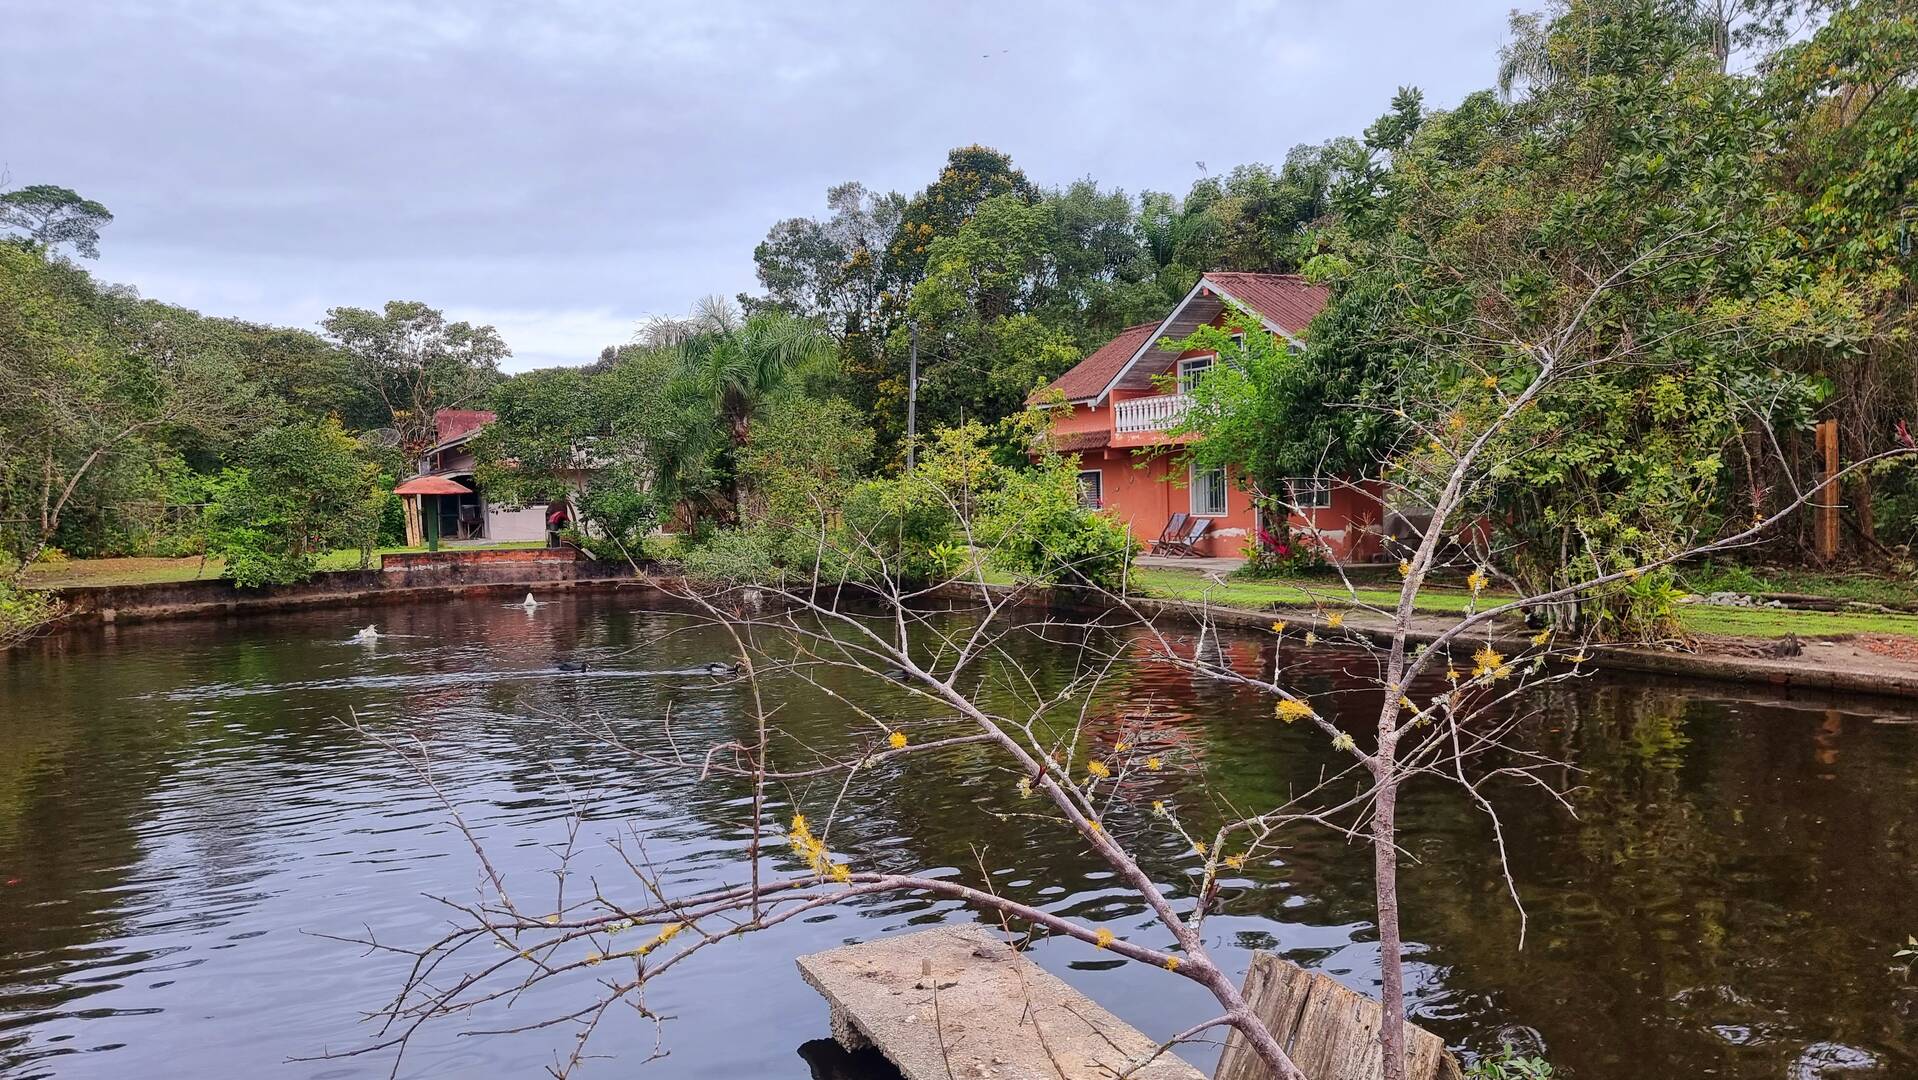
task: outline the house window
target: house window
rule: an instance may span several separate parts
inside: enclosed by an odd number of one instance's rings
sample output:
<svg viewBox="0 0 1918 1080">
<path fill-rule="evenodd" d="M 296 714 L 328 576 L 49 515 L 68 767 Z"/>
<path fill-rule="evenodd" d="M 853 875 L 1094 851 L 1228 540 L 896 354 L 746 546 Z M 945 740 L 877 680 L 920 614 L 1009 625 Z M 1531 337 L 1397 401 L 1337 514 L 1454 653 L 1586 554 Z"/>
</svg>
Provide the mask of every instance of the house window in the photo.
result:
<svg viewBox="0 0 1918 1080">
<path fill-rule="evenodd" d="M 1329 478 L 1315 477 L 1311 478 L 1295 478 L 1287 480 L 1288 498 L 1293 507 L 1300 509 L 1329 508 L 1332 503 L 1332 483 Z"/>
<path fill-rule="evenodd" d="M 1194 466 L 1190 472 L 1191 513 L 1195 516 L 1217 517 L 1227 514 L 1227 485 L 1225 471 L 1221 469 L 1200 469 Z"/>
<path fill-rule="evenodd" d="M 1178 389 L 1181 394 L 1190 393 L 1199 378 L 1217 360 L 1214 354 L 1178 360 Z"/>
<path fill-rule="evenodd" d="M 1077 474 L 1080 505 L 1090 509 L 1100 509 L 1102 505 L 1102 472 L 1098 470 L 1081 470 Z"/>
</svg>

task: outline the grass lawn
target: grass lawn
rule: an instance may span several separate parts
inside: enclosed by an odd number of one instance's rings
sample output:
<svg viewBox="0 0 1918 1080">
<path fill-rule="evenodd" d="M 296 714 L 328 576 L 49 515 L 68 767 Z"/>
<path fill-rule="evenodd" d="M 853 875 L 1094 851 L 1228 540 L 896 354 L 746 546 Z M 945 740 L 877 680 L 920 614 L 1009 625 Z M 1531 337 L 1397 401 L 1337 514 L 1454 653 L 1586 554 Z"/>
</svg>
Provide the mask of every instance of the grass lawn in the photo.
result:
<svg viewBox="0 0 1918 1080">
<path fill-rule="evenodd" d="M 1680 621 L 1690 633 L 1774 639 L 1791 632 L 1806 637 L 1875 633 L 1918 637 L 1918 615 L 1833 612 L 1685 605 L 1681 609 Z M 1215 604 L 1258 609 L 1271 605 L 1343 607 L 1350 603 L 1348 592 L 1337 578 L 1258 581 L 1228 580 L 1223 586 L 1190 569 L 1134 568 L 1131 581 L 1146 596 L 1184 600 L 1208 599 Z M 1439 614 L 1464 613 L 1471 597 L 1463 590 L 1428 589 L 1417 602 L 1416 611 Z M 1388 610 L 1396 606 L 1398 593 L 1395 589 L 1361 586 L 1356 590 L 1360 601 Z M 1481 595 L 1481 604 L 1503 602 L 1511 595 L 1488 592 Z"/>
<path fill-rule="evenodd" d="M 1834 612 L 1688 605 L 1682 609 L 1681 620 L 1686 629 L 1694 633 L 1730 636 L 1769 638 L 1782 637 L 1789 632 L 1804 637 L 1812 637 L 1868 633 L 1918 637 L 1918 615 L 1884 614 L 1865 612 Z"/>
<path fill-rule="evenodd" d="M 1308 608 L 1317 604 L 1340 608 L 1350 605 L 1352 595 L 1337 577 L 1288 580 L 1242 581 L 1227 578 L 1223 586 L 1202 576 L 1199 571 L 1161 567 L 1135 567 L 1130 577 L 1135 588 L 1152 597 L 1197 601 L 1203 599 L 1226 606 L 1260 608 L 1272 604 Z M 1418 600 L 1415 611 L 1449 614 L 1464 613 L 1472 599 L 1466 590 L 1427 587 Z M 1396 588 L 1359 585 L 1355 591 L 1360 601 L 1388 610 L 1396 608 L 1399 593 Z M 1486 601 L 1497 603 L 1510 597 L 1488 592 L 1481 595 L 1481 607 Z"/>
<path fill-rule="evenodd" d="M 38 564 L 29 570 L 24 582 L 31 588 L 95 587 L 166 583 L 219 578 L 222 568 L 221 559 L 193 557 L 182 558 L 133 558 L 71 559 L 59 562 Z M 361 553 L 353 548 L 327 552 L 318 559 L 318 568 L 323 572 L 359 569 Z M 442 550 L 485 548 L 536 548 L 545 546 L 543 542 L 529 541 L 482 545 L 461 545 Z M 374 566 L 379 555 L 424 551 L 425 547 L 389 547 L 376 549 Z"/>
<path fill-rule="evenodd" d="M 1752 567 L 1733 565 L 1707 565 L 1694 568 L 1688 567 L 1680 574 L 1682 587 L 1699 594 L 1726 591 L 1745 593 L 1778 593 L 1812 595 L 1837 599 L 1889 605 L 1918 603 L 1918 576 L 1834 573 L 1808 569 Z"/>
</svg>

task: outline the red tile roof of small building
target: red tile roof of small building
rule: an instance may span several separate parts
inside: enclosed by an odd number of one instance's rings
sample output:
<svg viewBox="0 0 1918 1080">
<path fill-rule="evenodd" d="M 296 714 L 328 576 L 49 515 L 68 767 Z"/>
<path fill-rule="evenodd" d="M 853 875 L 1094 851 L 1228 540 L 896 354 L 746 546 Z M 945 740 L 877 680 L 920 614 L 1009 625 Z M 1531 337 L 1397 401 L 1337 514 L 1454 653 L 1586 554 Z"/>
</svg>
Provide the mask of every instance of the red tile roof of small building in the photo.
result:
<svg viewBox="0 0 1918 1080">
<path fill-rule="evenodd" d="M 1130 326 L 1049 384 L 1048 389 L 1055 388 L 1063 392 L 1068 400 L 1081 400 L 1097 396 L 1126 363 L 1149 338 L 1161 321 Z"/>
<path fill-rule="evenodd" d="M 404 495 L 456 495 L 472 493 L 472 489 L 446 477 L 431 474 L 416 476 L 405 481 L 395 488 L 395 494 Z"/>
<path fill-rule="evenodd" d="M 439 409 L 434 415 L 437 442 L 442 444 L 474 431 L 496 420 L 496 413 L 485 410 L 453 409 Z"/>
<path fill-rule="evenodd" d="M 1295 337 L 1302 336 L 1311 322 L 1324 307 L 1330 292 L 1325 286 L 1313 284 L 1298 275 L 1242 272 L 1211 272 L 1204 275 L 1204 281 L 1213 285 Z"/>
<path fill-rule="evenodd" d="M 1112 434 L 1111 430 L 1103 429 L 1054 433 L 1051 437 L 1051 442 L 1054 449 L 1060 452 L 1074 452 L 1102 448 L 1110 445 Z"/>
</svg>

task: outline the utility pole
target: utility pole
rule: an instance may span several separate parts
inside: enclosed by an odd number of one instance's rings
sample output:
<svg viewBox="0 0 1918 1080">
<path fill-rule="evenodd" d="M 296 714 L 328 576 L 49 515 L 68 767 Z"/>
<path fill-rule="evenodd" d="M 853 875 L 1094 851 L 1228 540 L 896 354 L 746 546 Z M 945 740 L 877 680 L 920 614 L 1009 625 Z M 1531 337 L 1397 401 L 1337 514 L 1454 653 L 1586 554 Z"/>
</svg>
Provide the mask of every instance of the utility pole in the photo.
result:
<svg viewBox="0 0 1918 1080">
<path fill-rule="evenodd" d="M 909 377 L 906 428 L 907 447 L 906 471 L 912 472 L 916 463 L 916 401 L 918 377 L 918 338 L 916 321 L 909 321 Z"/>
</svg>

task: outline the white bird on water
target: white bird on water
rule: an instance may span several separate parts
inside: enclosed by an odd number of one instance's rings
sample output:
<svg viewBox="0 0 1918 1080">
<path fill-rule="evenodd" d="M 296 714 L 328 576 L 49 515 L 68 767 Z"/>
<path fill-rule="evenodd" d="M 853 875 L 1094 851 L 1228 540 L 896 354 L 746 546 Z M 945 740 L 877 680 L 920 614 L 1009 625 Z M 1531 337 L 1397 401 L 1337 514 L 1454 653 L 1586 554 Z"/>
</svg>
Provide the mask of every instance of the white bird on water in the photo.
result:
<svg viewBox="0 0 1918 1080">
<path fill-rule="evenodd" d="M 370 624 L 357 632 L 351 640 L 362 643 L 371 643 L 376 641 L 380 635 L 376 625 Z"/>
<path fill-rule="evenodd" d="M 526 595 L 520 606 L 526 609 L 530 610 L 540 606 L 540 602 L 536 598 L 530 590 Z"/>
</svg>

